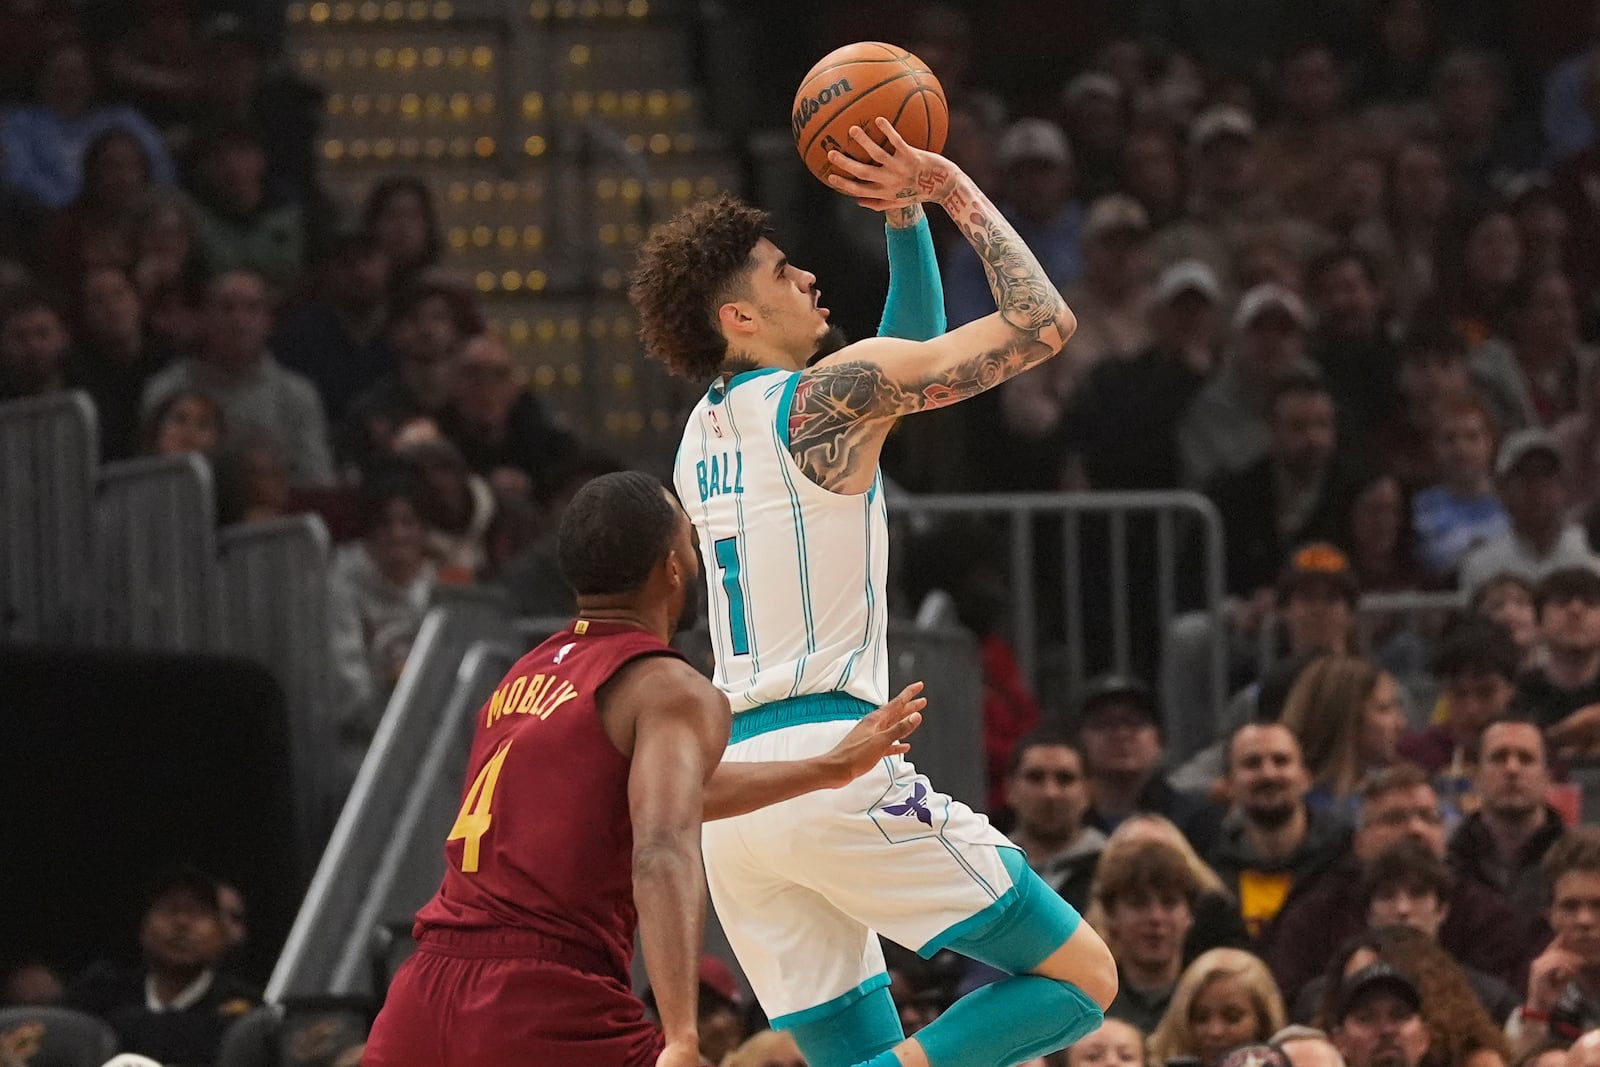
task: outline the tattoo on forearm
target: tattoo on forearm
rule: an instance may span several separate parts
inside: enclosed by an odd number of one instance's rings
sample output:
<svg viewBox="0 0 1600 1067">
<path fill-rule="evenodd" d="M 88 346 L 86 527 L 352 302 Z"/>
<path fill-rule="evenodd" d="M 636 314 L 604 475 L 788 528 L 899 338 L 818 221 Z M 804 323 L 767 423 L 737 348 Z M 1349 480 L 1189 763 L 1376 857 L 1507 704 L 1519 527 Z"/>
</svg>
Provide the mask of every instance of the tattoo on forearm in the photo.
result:
<svg viewBox="0 0 1600 1067">
<path fill-rule="evenodd" d="M 946 200 L 947 209 L 982 261 L 999 311 L 1006 321 L 1032 339 L 1050 345 L 1052 352 L 1059 349 L 1066 339 L 1060 335 L 1058 323 L 1064 307 L 1061 297 L 1035 256 L 995 207 L 980 194 L 972 202 L 957 189 Z"/>
</svg>

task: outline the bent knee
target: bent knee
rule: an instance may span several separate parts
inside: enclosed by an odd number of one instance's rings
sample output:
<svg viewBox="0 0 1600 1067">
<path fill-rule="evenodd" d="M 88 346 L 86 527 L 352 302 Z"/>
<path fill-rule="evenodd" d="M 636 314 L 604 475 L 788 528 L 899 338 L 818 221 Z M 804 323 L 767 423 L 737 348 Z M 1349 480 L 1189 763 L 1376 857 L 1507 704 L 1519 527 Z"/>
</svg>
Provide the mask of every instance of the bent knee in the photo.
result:
<svg viewBox="0 0 1600 1067">
<path fill-rule="evenodd" d="M 1084 921 L 1066 942 L 1033 970 L 1038 975 L 1074 985 L 1105 1011 L 1116 998 L 1119 986 L 1116 963 L 1104 940 Z"/>
</svg>

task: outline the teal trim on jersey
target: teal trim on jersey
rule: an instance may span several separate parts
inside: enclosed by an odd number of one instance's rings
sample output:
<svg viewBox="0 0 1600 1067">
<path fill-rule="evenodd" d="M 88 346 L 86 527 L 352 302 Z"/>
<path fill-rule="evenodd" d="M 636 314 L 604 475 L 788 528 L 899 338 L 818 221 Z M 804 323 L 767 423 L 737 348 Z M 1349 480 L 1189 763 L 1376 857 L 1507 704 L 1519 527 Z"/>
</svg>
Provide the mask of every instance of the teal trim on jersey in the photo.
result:
<svg viewBox="0 0 1600 1067">
<path fill-rule="evenodd" d="M 856 662 L 862 653 L 870 647 L 875 623 L 874 615 L 875 593 L 871 577 L 872 559 L 872 504 L 867 502 L 864 513 L 866 518 L 864 555 L 866 575 L 866 627 L 862 643 L 853 650 L 847 659 L 835 684 L 835 688 L 841 688 L 847 683 Z"/>
<path fill-rule="evenodd" d="M 946 947 L 1011 974 L 1029 974 L 1073 936 L 1082 921 L 1078 912 L 1029 868 L 1020 850 L 1000 847 L 1001 859 L 1014 883 L 995 903 L 944 931 L 917 951 L 926 959 Z"/>
<path fill-rule="evenodd" d="M 885 972 L 870 977 L 856 987 L 820 1005 L 776 1017 L 769 1020 L 769 1027 L 775 1030 L 789 1029 L 836 1015 L 880 989 L 887 989 L 890 983 L 889 975 Z"/>
<path fill-rule="evenodd" d="M 773 367 L 764 367 L 739 373 L 733 376 L 729 381 L 726 392 L 730 392 L 736 387 L 744 382 L 770 374 L 780 373 L 781 368 Z"/>
<path fill-rule="evenodd" d="M 846 693 L 832 692 L 806 695 L 769 703 L 733 716 L 729 745 L 791 726 L 813 723 L 859 720 L 876 708 L 871 703 Z"/>
<path fill-rule="evenodd" d="M 777 403 L 775 426 L 776 432 L 784 450 L 789 451 L 791 442 L 790 423 L 793 396 L 801 376 L 801 372 L 794 372 L 785 384 Z"/>
<path fill-rule="evenodd" d="M 774 446 L 778 456 L 778 465 L 788 492 L 792 519 L 795 529 L 799 570 L 799 578 L 808 654 L 817 651 L 816 633 L 809 577 L 809 553 L 807 548 L 802 505 L 790 469 L 794 465 L 791 455 L 774 439 Z M 795 680 L 790 692 L 791 697 L 798 693 L 806 657 L 797 657 Z"/>
<path fill-rule="evenodd" d="M 893 1057 L 890 1051 L 905 1039 L 897 1008 L 885 984 L 867 991 L 827 1016 L 788 1025 L 786 1030 L 793 1038 L 810 1067 L 855 1067 L 879 1053 Z"/>
<path fill-rule="evenodd" d="M 737 554 L 734 563 L 740 602 L 740 625 L 744 630 L 744 646 L 751 658 L 751 676 L 761 673 L 759 649 L 753 639 L 755 631 L 750 613 L 751 598 L 746 576 L 738 570 Z M 736 423 L 733 408 L 730 404 L 726 410 L 730 431 L 733 435 L 736 455 L 741 457 L 740 461 L 742 471 L 742 437 Z M 742 494 L 735 494 L 733 498 L 735 506 L 735 515 L 738 526 L 739 541 L 743 541 L 746 527 L 743 513 Z M 755 371 L 738 377 L 758 377 L 768 371 Z M 748 547 L 742 546 L 747 554 Z M 736 643 L 736 655 L 743 654 L 738 652 Z"/>
<path fill-rule="evenodd" d="M 723 666 L 723 645 L 718 633 L 723 613 L 715 610 L 713 585 L 709 573 L 706 577 L 707 583 L 707 624 L 714 651 L 714 672 L 725 680 L 728 676 L 728 672 Z M 701 529 L 709 532 L 711 527 L 708 500 L 702 497 L 700 505 L 702 516 Z M 700 419 L 701 457 L 705 458 L 709 450 L 705 420 Z"/>
</svg>

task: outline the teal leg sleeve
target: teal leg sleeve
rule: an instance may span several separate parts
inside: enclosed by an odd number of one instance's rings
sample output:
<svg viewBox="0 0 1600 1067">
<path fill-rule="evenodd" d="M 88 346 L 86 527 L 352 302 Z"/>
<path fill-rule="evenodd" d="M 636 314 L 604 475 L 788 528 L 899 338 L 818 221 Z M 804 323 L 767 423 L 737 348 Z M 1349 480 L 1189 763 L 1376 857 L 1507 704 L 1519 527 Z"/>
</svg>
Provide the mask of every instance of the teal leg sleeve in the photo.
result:
<svg viewBox="0 0 1600 1067">
<path fill-rule="evenodd" d="M 847 995 L 839 1001 L 772 1021 L 773 1028 L 790 1033 L 810 1067 L 852 1067 L 886 1053 L 894 1063 L 891 1050 L 905 1039 L 898 1013 L 888 991 L 888 975 L 882 975 L 874 987 Z"/>
<path fill-rule="evenodd" d="M 890 276 L 890 286 L 878 335 L 916 341 L 928 340 L 947 332 L 943 289 L 936 255 L 928 222 L 925 218 L 910 228 L 886 227 Z"/>
<path fill-rule="evenodd" d="M 1010 1067 L 1063 1048 L 1101 1026 L 1103 1012 L 1093 1000 L 1075 986 L 1039 976 L 1014 976 L 971 993 L 915 1035 L 933 1067 Z"/>
</svg>

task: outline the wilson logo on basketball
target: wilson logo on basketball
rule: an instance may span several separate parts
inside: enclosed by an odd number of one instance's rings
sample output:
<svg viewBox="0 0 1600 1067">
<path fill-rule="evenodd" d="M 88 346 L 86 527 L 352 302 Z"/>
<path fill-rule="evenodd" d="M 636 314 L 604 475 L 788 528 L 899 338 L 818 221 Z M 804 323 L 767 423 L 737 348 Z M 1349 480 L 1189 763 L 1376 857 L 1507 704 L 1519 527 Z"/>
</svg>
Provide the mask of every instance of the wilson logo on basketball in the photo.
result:
<svg viewBox="0 0 1600 1067">
<path fill-rule="evenodd" d="M 802 99 L 798 102 L 792 117 L 794 135 L 797 139 L 808 124 L 824 106 L 854 91 L 848 79 L 841 79 L 820 90 L 815 96 Z"/>
</svg>

